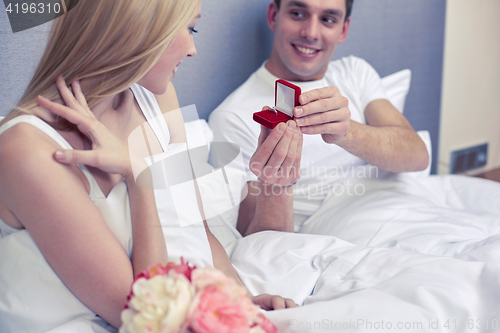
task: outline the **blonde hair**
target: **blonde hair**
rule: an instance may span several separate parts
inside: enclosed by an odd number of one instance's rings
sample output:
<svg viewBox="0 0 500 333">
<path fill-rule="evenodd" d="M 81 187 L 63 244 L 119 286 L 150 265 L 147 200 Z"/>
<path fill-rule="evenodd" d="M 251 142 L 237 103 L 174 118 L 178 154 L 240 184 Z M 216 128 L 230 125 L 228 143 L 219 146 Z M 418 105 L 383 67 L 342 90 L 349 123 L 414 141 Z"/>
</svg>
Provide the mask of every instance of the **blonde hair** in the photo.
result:
<svg viewBox="0 0 500 333">
<path fill-rule="evenodd" d="M 16 107 L 7 115 L 4 122 L 20 114 L 29 113 L 29 109 L 38 105 L 36 98 L 39 94 L 51 100 L 61 98 L 55 82 L 57 77 L 62 74 L 68 84 L 76 79 L 91 79 L 93 83 L 84 93 L 91 108 L 105 97 L 113 95 L 126 89 L 147 73 L 181 30 L 185 29 L 194 16 L 200 0 L 70 0 L 68 4 L 69 9 L 77 2 L 77 6 L 54 22 L 46 48 L 32 79 Z M 60 118 L 52 126 L 64 130 L 75 130 L 75 126 Z"/>
</svg>

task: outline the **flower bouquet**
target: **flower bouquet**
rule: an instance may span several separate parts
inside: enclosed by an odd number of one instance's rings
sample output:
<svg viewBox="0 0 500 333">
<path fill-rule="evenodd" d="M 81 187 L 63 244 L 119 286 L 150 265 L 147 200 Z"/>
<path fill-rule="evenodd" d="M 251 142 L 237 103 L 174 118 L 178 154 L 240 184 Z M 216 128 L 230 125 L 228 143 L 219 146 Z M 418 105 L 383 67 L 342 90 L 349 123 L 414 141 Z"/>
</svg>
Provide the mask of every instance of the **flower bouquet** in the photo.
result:
<svg viewBox="0 0 500 333">
<path fill-rule="evenodd" d="M 165 266 L 158 264 L 139 274 L 133 283 L 126 307 L 121 314 L 122 324 L 119 333 L 141 333 L 145 332 L 182 333 L 276 333 L 277 329 L 260 311 L 259 307 L 254 304 L 247 296 L 246 289 L 220 271 L 210 267 L 199 268 L 191 267 L 181 259 L 181 265 L 170 262 Z"/>
</svg>

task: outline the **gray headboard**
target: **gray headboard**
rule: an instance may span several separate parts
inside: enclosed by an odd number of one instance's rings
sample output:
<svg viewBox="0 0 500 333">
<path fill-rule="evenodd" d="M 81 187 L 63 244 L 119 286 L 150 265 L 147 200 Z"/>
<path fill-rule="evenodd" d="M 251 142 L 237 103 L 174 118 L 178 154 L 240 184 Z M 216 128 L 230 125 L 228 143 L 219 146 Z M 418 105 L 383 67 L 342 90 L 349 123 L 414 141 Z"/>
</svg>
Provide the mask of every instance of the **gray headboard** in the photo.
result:
<svg viewBox="0 0 500 333">
<path fill-rule="evenodd" d="M 427 129 L 431 134 L 433 149 L 433 174 L 436 169 L 438 142 L 445 13 L 446 0 L 355 0 L 350 31 L 346 42 L 338 47 L 334 58 L 353 54 L 366 59 L 383 76 L 407 68 L 412 69 L 412 82 L 405 109 L 405 115 L 416 130 Z M 206 119 L 211 111 L 230 93 L 246 79 L 267 57 L 271 51 L 272 35 L 266 24 L 266 9 L 270 0 L 204 0 L 202 7 L 202 18 L 197 26 L 199 33 L 195 37 L 198 55 L 191 59 L 186 59 L 180 68 L 174 81 L 181 106 L 196 104 L 200 117 Z M 45 25 L 12 35 L 2 1 L 0 5 L 0 101 L 15 103 L 22 93 L 41 54 L 49 25 Z M 0 115 L 5 115 L 5 103 L 1 108 Z"/>
</svg>

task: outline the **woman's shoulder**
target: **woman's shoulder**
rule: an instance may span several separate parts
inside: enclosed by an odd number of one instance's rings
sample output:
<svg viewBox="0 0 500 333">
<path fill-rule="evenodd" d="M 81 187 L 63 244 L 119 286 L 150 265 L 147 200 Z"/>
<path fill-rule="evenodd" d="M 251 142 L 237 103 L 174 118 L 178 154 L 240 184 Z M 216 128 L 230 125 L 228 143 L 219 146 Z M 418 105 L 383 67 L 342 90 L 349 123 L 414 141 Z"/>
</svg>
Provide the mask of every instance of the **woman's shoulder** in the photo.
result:
<svg viewBox="0 0 500 333">
<path fill-rule="evenodd" d="M 49 127 L 45 122 L 46 126 L 37 126 L 37 122 L 44 122 L 38 118 L 38 120 L 22 121 L 17 122 L 12 126 L 2 132 L 0 136 L 0 178 L 2 182 L 10 180 L 13 181 L 28 174 L 35 174 L 41 171 L 49 173 L 57 170 L 62 165 L 53 158 L 55 151 L 62 148 L 60 144 L 56 142 L 53 133 L 57 133 L 54 129 L 52 134 L 45 129 Z M 79 172 L 77 167 L 72 167 L 75 173 Z"/>
<path fill-rule="evenodd" d="M 58 144 L 45 132 L 34 124 L 32 118 L 31 121 L 20 121 L 9 127 L 0 134 L 0 158 L 13 158 L 20 157 L 25 158 L 27 162 L 31 160 L 30 156 L 38 156 L 43 155 L 48 152 L 53 151 L 58 148 Z M 16 121 L 15 117 L 10 121 Z M 31 118 L 35 116 L 27 116 Z"/>
</svg>

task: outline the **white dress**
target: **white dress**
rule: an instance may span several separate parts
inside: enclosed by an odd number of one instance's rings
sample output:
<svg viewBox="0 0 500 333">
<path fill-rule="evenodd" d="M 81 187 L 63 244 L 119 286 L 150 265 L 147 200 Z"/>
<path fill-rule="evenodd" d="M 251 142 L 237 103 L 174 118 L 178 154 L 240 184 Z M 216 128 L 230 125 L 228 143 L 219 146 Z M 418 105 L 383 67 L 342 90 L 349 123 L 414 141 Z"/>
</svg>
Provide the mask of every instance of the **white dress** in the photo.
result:
<svg viewBox="0 0 500 333">
<path fill-rule="evenodd" d="M 60 332 L 86 331 L 102 332 L 104 327 L 111 331 L 115 330 L 76 298 L 48 264 L 27 230 L 10 227 L 0 219 L 0 333 L 44 332 L 59 327 L 68 327 Z M 169 211 L 172 205 L 163 201 L 168 200 L 168 189 L 163 190 L 154 190 L 169 254 L 169 260 L 176 261 L 181 255 L 187 260 L 201 266 L 212 265 L 210 248 L 203 226 L 183 228 L 175 221 Z M 92 175 L 84 165 L 78 165 L 90 184 L 90 196 L 108 225 L 130 258 L 133 246 L 129 199 L 126 184 L 122 182 L 118 183 L 106 198 Z M 20 123 L 28 123 L 36 127 L 53 139 L 64 149 L 72 149 L 68 142 L 55 130 L 39 118 L 29 115 L 23 115 L 9 121 L 0 127 L 0 135 L 8 129 Z M 141 108 L 147 119 L 163 119 L 153 94 L 136 84 L 132 89 Z M 151 125 L 163 148 L 167 149 L 170 138 L 168 128 L 165 123 Z M 75 325 L 68 325 L 68 323 L 78 323 L 87 329 L 79 331 Z"/>
</svg>

